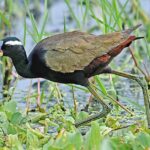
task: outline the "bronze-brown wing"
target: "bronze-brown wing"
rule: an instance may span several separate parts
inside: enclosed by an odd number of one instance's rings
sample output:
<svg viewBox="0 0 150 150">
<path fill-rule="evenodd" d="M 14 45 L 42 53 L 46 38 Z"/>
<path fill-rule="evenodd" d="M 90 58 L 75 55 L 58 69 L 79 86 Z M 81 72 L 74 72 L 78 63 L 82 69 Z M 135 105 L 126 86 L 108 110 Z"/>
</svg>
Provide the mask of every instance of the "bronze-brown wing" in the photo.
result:
<svg viewBox="0 0 150 150">
<path fill-rule="evenodd" d="M 60 34 L 46 38 L 37 45 L 38 47 L 39 48 L 47 50 L 46 54 L 45 55 L 46 65 L 52 70 L 64 73 L 68 73 L 73 72 L 76 70 L 82 70 L 88 65 L 89 65 L 92 60 L 105 54 L 118 45 L 126 39 L 127 39 L 128 35 L 120 33 L 121 32 L 116 32 L 109 34 L 98 36 L 82 32 L 76 31 L 72 31 L 74 32 L 68 32 L 64 34 Z M 43 47 L 44 44 L 44 49 Z"/>
</svg>

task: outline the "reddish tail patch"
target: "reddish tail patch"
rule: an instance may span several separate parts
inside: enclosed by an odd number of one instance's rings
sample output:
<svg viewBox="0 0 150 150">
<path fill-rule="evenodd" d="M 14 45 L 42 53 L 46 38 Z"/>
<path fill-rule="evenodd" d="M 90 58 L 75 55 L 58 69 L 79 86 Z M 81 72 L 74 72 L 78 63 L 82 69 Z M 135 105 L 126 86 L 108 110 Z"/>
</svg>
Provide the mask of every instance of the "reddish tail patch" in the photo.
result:
<svg viewBox="0 0 150 150">
<path fill-rule="evenodd" d="M 87 76 L 90 77 L 94 75 L 95 71 L 99 70 L 97 71 L 100 73 L 101 73 L 105 67 L 109 64 L 113 57 L 114 57 L 120 53 L 124 48 L 129 46 L 136 38 L 135 36 L 130 36 L 127 40 L 123 42 L 116 47 L 114 48 L 106 54 L 103 55 L 94 59 L 89 65 L 84 68 L 84 70 Z"/>
<path fill-rule="evenodd" d="M 112 57 L 114 57 L 120 53 L 124 48 L 129 46 L 132 42 L 133 41 L 137 38 L 134 36 L 130 36 L 127 40 L 122 43 L 107 53 Z"/>
<path fill-rule="evenodd" d="M 99 71 L 104 69 L 110 61 L 111 60 L 111 56 L 107 54 L 103 55 L 94 59 L 87 67 L 86 66 L 84 70 L 88 77 L 90 77 L 98 68 L 99 70 Z"/>
<path fill-rule="evenodd" d="M 102 65 L 102 66 L 108 62 L 111 56 L 108 55 L 108 54 L 104 54 L 106 55 L 103 55 L 99 57 L 94 59 L 88 66 L 91 70 L 96 68 L 100 65 Z"/>
<path fill-rule="evenodd" d="M 103 55 L 96 59 L 99 63 L 107 63 L 109 60 L 110 56 L 108 54 L 104 54 L 106 55 Z"/>
</svg>

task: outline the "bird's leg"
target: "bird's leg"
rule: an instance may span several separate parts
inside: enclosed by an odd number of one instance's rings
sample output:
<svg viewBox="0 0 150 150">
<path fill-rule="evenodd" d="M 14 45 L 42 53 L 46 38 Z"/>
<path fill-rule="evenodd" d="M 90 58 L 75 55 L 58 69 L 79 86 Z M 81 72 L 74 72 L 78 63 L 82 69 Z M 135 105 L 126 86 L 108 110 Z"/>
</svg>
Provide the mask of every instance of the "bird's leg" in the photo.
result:
<svg viewBox="0 0 150 150">
<path fill-rule="evenodd" d="M 109 67 L 108 70 L 106 68 L 105 71 L 102 73 L 109 73 L 113 74 L 126 78 L 131 79 L 135 81 L 139 84 L 142 89 L 143 94 L 144 98 L 144 103 L 146 111 L 147 120 L 148 126 L 149 129 L 150 127 L 150 104 L 148 92 L 147 86 L 145 82 L 142 77 L 134 76 L 136 75 L 128 74 L 126 73 L 113 70 L 112 71 Z"/>
<path fill-rule="evenodd" d="M 86 119 L 75 123 L 75 126 L 78 127 L 86 123 L 88 123 L 99 118 L 101 118 L 105 116 L 110 112 L 110 108 L 109 107 L 102 99 L 95 90 L 92 85 L 93 84 L 88 83 L 88 86 L 87 87 L 89 91 L 94 95 L 92 96 L 96 96 L 94 97 L 99 101 L 103 108 L 101 112 L 97 114 L 93 115 Z"/>
<path fill-rule="evenodd" d="M 87 112 L 91 102 L 92 102 L 94 97 L 93 96 L 91 93 L 88 99 L 87 103 L 83 109 L 82 110 L 82 111 L 86 111 Z M 93 84 L 95 84 L 95 79 L 94 78 L 90 78 L 90 82 Z"/>
<path fill-rule="evenodd" d="M 100 67 L 98 67 L 96 71 L 92 74 L 90 75 L 93 76 L 98 75 L 104 73 L 111 73 L 111 68 L 108 67 L 104 68 L 103 69 L 100 65 Z M 123 109 L 132 115 L 133 115 L 133 113 L 125 107 L 118 101 L 109 96 L 108 96 L 112 101 L 113 99 L 113 103 L 114 102 L 118 105 Z M 88 106 L 91 101 L 90 101 L 87 106 Z"/>
</svg>

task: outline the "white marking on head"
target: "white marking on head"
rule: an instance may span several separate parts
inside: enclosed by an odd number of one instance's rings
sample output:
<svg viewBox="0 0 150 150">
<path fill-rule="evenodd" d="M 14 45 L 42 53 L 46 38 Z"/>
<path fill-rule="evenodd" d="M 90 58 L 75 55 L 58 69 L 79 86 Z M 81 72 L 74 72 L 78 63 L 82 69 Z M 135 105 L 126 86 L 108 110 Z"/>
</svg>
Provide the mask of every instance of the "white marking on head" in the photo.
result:
<svg viewBox="0 0 150 150">
<path fill-rule="evenodd" d="M 14 45 L 12 46 L 17 45 L 23 45 L 21 42 L 16 40 L 17 41 L 8 41 L 4 44 L 7 45 L 11 45 L 9 46 Z"/>
</svg>

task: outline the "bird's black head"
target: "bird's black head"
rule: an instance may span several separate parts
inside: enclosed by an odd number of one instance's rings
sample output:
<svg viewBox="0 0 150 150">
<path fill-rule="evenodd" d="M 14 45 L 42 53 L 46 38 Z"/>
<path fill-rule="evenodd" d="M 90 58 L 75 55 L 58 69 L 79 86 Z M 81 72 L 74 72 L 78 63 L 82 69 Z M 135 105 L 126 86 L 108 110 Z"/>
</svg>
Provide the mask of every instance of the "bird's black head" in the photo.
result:
<svg viewBox="0 0 150 150">
<path fill-rule="evenodd" d="M 23 45 L 19 39 L 15 37 L 6 37 L 8 38 L 4 38 L 4 39 L 0 41 L 0 56 L 3 56 L 1 55 L 12 57 L 16 55 L 24 50 Z"/>
</svg>

